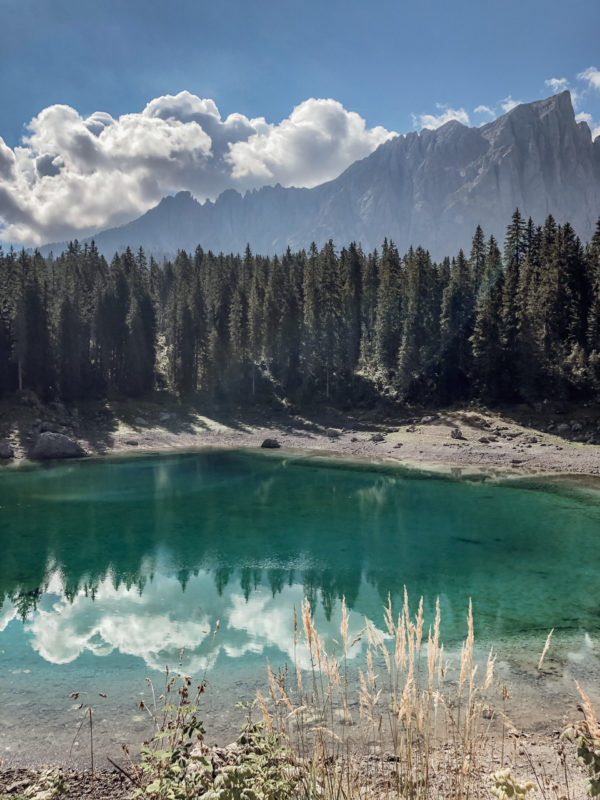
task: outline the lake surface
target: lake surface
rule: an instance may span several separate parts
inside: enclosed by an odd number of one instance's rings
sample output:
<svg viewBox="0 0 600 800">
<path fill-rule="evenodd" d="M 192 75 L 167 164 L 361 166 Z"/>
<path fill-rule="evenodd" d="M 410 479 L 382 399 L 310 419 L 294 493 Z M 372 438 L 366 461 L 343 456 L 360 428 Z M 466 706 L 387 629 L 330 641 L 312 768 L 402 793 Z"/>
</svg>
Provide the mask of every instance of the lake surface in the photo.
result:
<svg viewBox="0 0 600 800">
<path fill-rule="evenodd" d="M 415 607 L 423 594 L 428 621 L 438 595 L 442 612 L 442 638 L 451 654 L 465 636 L 468 601 L 473 600 L 476 639 L 482 650 L 494 643 L 501 678 L 514 683 L 518 709 L 529 708 L 531 717 L 559 719 L 565 704 L 575 703 L 573 680 L 576 676 L 592 691 L 600 676 L 600 493 L 591 489 L 497 485 L 454 481 L 421 473 L 273 453 L 210 451 L 198 453 L 84 461 L 30 469 L 6 469 L 0 473 L 0 754 L 5 764 L 86 759 L 87 736 L 78 730 L 81 700 L 94 706 L 98 752 L 117 752 L 120 742 L 139 742 L 150 733 L 147 716 L 138 709 L 140 699 L 148 700 L 147 676 L 160 685 L 164 666 L 176 667 L 183 647 L 183 671 L 209 683 L 204 709 L 209 741 L 230 741 L 242 719 L 235 700 L 253 697 L 256 685 L 264 685 L 266 657 L 276 667 L 294 659 L 293 610 L 309 597 L 319 630 L 331 646 L 339 636 L 340 605 L 343 595 L 350 610 L 350 634 L 362 629 L 365 616 L 383 628 L 382 609 L 389 593 L 399 611 L 405 586 Z M 550 628 L 555 628 L 543 675 L 535 667 Z M 359 664 L 360 645 L 352 653 Z M 77 703 L 68 695 L 80 691 Z"/>
</svg>

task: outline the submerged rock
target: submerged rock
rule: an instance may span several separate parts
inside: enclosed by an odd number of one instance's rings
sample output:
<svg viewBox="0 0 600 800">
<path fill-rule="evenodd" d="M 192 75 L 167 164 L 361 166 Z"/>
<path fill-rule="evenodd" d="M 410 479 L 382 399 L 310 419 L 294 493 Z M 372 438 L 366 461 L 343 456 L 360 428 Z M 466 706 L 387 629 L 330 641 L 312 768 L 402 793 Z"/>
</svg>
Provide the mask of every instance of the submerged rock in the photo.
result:
<svg viewBox="0 0 600 800">
<path fill-rule="evenodd" d="M 63 434 L 52 432 L 45 432 L 40 434 L 35 444 L 32 454 L 32 458 L 38 460 L 72 458 L 80 458 L 86 456 L 86 453 L 79 443 L 67 436 Z"/>
<path fill-rule="evenodd" d="M 281 446 L 278 440 L 273 438 L 267 438 L 261 443 L 261 448 L 270 449 L 277 449 L 281 447 Z"/>
<path fill-rule="evenodd" d="M 14 453 L 13 449 L 9 443 L 4 440 L 0 440 L 0 459 L 10 459 L 14 458 Z"/>
</svg>

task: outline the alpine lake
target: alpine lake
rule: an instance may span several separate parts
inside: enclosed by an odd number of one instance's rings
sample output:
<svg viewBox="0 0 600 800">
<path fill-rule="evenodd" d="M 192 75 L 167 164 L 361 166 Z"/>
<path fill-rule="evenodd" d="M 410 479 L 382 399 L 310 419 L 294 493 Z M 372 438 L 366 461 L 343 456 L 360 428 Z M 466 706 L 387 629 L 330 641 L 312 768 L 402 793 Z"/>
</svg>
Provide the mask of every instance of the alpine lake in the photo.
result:
<svg viewBox="0 0 600 800">
<path fill-rule="evenodd" d="M 472 599 L 477 653 L 483 660 L 494 647 L 498 680 L 511 688 L 508 712 L 534 726 L 559 726 L 564 714 L 576 715 L 576 679 L 596 698 L 600 679 L 600 491 L 591 483 L 553 480 L 465 481 L 419 471 L 282 452 L 208 450 L 199 452 L 111 458 L 3 468 L 0 474 L 0 752 L 4 765 L 87 762 L 90 742 L 83 715 L 92 706 L 97 763 L 106 754 L 118 757 L 122 742 L 135 748 L 151 734 L 150 720 L 140 701 L 151 704 L 150 678 L 158 695 L 164 685 L 165 667 L 208 682 L 201 709 L 209 743 L 233 741 L 245 715 L 235 702 L 250 699 L 267 685 L 266 665 L 294 668 L 294 615 L 306 596 L 312 605 L 316 627 L 331 650 L 339 646 L 342 597 L 349 610 L 349 636 L 355 637 L 368 619 L 384 633 L 383 608 L 390 595 L 395 611 L 401 611 L 405 586 L 413 612 L 424 597 L 425 629 L 433 622 L 436 597 L 441 607 L 441 636 L 450 662 L 457 660 L 467 631 L 467 610 Z M 364 664 L 363 640 L 349 653 L 349 670 Z M 537 664 L 549 632 L 555 629 L 541 670 Z"/>
</svg>

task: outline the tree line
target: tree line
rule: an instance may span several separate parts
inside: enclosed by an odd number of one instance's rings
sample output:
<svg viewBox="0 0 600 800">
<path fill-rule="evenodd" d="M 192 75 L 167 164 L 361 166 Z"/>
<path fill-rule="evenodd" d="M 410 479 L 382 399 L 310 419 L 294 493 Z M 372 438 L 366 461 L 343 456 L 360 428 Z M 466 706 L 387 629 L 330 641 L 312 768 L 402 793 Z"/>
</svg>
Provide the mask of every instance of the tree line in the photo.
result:
<svg viewBox="0 0 600 800">
<path fill-rule="evenodd" d="M 0 395 L 27 389 L 35 391 L 43 400 L 60 399 L 70 402 L 107 396 L 140 397 L 162 388 L 183 395 L 198 393 L 216 400 L 259 401 L 274 392 L 300 403 L 323 401 L 350 404 L 377 393 L 404 402 L 445 404 L 477 398 L 487 402 L 530 402 L 548 397 L 568 399 L 596 398 L 600 393 L 600 219 L 591 242 L 583 246 L 569 223 L 558 225 L 550 215 L 541 227 L 514 211 L 503 246 L 477 226 L 469 255 L 462 251 L 435 264 L 422 246 L 401 255 L 391 240 L 367 255 L 355 242 L 337 252 L 333 243 L 272 257 L 255 256 L 248 247 L 243 255 L 179 251 L 174 261 L 148 259 L 142 249 L 115 255 L 109 264 L 93 244 L 73 243 L 57 258 L 0 249 Z"/>
</svg>

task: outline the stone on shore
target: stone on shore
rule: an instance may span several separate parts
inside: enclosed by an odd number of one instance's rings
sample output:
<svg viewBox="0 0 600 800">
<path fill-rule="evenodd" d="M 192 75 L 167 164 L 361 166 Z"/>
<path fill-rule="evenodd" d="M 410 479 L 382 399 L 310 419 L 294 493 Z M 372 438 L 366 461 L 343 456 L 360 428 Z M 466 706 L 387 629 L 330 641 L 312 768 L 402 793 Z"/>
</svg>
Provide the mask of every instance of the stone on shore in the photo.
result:
<svg viewBox="0 0 600 800">
<path fill-rule="evenodd" d="M 32 452 L 32 458 L 36 460 L 76 458 L 80 458 L 86 456 L 85 450 L 80 446 L 78 442 L 63 434 L 52 432 L 44 432 L 39 435 Z"/>
<path fill-rule="evenodd" d="M 281 447 L 280 443 L 277 439 L 267 438 L 261 443 L 261 448 L 270 449 L 277 449 Z"/>
</svg>

